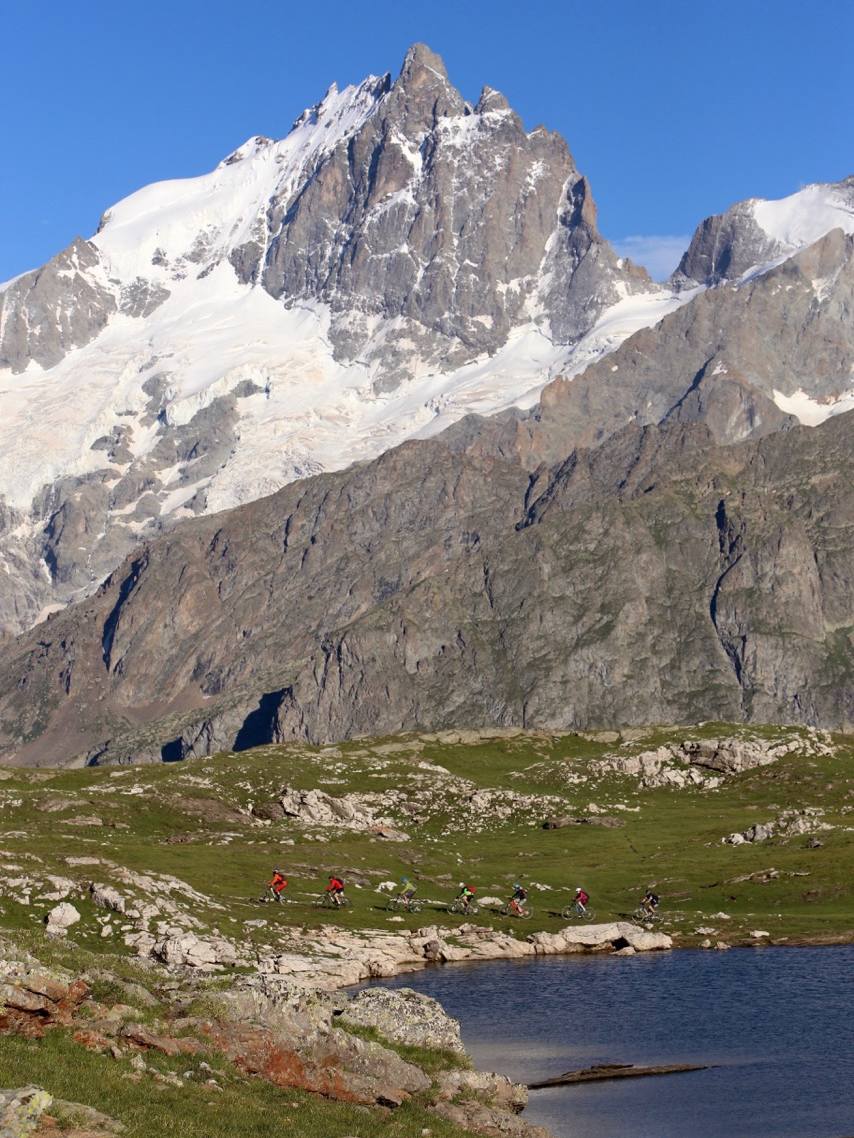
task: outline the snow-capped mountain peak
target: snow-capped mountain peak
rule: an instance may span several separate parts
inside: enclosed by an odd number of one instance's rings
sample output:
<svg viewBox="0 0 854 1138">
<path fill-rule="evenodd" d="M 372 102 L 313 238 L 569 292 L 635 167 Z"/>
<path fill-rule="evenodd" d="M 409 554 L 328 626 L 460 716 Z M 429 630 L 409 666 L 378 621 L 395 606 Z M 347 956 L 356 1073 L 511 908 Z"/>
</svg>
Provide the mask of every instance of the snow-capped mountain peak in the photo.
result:
<svg viewBox="0 0 854 1138">
<path fill-rule="evenodd" d="M 789 253 L 812 244 L 832 229 L 840 228 L 846 233 L 854 233 L 854 176 L 839 183 L 810 185 L 780 200 L 753 200 L 752 216 L 765 234 Z"/>
<path fill-rule="evenodd" d="M 529 134 L 498 92 L 487 89 L 474 107 L 450 84 L 442 60 L 422 44 L 408 51 L 398 78 L 372 76 L 340 90 L 334 83 L 279 141 L 253 134 L 206 175 L 151 184 L 110 207 L 92 239 L 79 238 L 43 268 L 0 289 L 0 449 L 0 626 L 24 627 L 46 610 L 92 589 L 137 540 L 182 516 L 229 507 L 272 491 L 291 479 L 374 456 L 408 437 L 435 431 L 470 411 L 489 413 L 535 397 L 556 371 L 571 373 L 680 301 L 621 264 L 598 233 L 590 191 L 562 138 L 541 128 Z"/>
</svg>

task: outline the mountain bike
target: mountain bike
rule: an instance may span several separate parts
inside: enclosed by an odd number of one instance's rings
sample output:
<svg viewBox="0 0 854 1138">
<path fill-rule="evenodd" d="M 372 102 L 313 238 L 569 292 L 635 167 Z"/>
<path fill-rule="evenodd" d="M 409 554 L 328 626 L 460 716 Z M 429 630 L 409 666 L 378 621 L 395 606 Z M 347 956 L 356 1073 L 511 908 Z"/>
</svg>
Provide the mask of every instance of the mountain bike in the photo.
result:
<svg viewBox="0 0 854 1138">
<path fill-rule="evenodd" d="M 533 913 L 531 908 L 512 901 L 503 905 L 500 911 L 501 915 L 514 917 L 522 919 L 528 919 L 532 917 Z"/>
<path fill-rule="evenodd" d="M 350 903 L 349 899 L 345 895 L 341 894 L 337 902 L 331 892 L 325 892 L 318 897 L 313 902 L 314 907 L 336 909 L 349 907 Z"/>
<path fill-rule="evenodd" d="M 473 901 L 469 901 L 467 905 L 461 898 L 455 898 L 448 907 L 448 912 L 463 915 L 473 916 L 479 913 L 479 905 Z"/>
<path fill-rule="evenodd" d="M 561 917 L 564 919 L 578 919 L 586 921 L 592 921 L 595 915 L 593 910 L 588 907 L 584 907 L 577 902 L 572 903 L 561 911 Z"/>
<path fill-rule="evenodd" d="M 414 898 L 408 898 L 399 895 L 389 897 L 386 907 L 387 910 L 396 912 L 401 910 L 413 913 L 420 913 L 423 907 L 422 902 Z"/>
<path fill-rule="evenodd" d="M 639 906 L 632 915 L 632 919 L 640 923 L 655 923 L 662 921 L 662 915 L 657 909 L 652 911 L 648 910 L 642 906 Z"/>
</svg>

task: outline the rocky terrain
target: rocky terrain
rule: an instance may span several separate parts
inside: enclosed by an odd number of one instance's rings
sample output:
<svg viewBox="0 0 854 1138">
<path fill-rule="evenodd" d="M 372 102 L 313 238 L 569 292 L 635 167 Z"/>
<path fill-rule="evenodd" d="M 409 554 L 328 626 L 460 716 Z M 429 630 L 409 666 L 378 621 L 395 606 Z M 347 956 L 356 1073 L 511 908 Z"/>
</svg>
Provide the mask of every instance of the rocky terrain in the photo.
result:
<svg viewBox="0 0 854 1138">
<path fill-rule="evenodd" d="M 251 1135 L 284 1116 L 296 1135 L 346 1137 L 371 1129 L 398 1138 L 462 1138 L 463 1133 L 547 1138 L 525 1122 L 526 1091 L 500 1075 L 470 1069 L 458 1025 L 433 1001 L 406 989 L 341 990 L 354 984 L 442 964 L 592 951 L 629 955 L 689 944 L 722 949 L 734 944 L 828 942 L 851 937 L 852 749 L 850 738 L 803 729 L 708 726 L 559 735 L 513 729 L 432 733 L 327 746 L 270 746 L 183 763 L 79 770 L 6 770 L 0 784 L 0 1074 L 4 1125 L 40 1136 L 149 1135 L 168 1113 L 190 1138 L 219 1138 L 240 1124 Z M 330 871 L 343 873 L 351 905 L 333 912 L 313 905 Z M 577 880 L 589 889 L 597 916 L 587 924 L 560 916 Z M 534 916 L 521 922 L 498 911 L 516 879 L 527 883 Z M 631 915 L 650 884 L 663 894 L 663 920 L 638 924 Z M 480 912 L 468 917 L 448 910 L 461 876 L 476 886 Z M 387 908 L 404 871 L 416 882 L 420 913 Z M 275 864 L 289 877 L 283 904 L 258 903 Z"/>
</svg>

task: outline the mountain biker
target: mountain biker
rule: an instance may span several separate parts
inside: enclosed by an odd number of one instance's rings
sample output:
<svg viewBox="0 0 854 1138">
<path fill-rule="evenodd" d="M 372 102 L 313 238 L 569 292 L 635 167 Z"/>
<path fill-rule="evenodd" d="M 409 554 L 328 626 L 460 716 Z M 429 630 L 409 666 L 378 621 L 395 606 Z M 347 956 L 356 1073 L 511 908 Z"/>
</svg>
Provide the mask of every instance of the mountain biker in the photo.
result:
<svg viewBox="0 0 854 1138">
<path fill-rule="evenodd" d="M 404 876 L 401 881 L 401 886 L 399 894 L 399 898 L 407 908 L 409 908 L 413 897 L 416 891 L 417 887 L 408 876 Z"/>
<path fill-rule="evenodd" d="M 648 915 L 653 916 L 657 910 L 660 904 L 660 896 L 651 889 L 648 889 L 641 902 L 641 907 Z"/>
<path fill-rule="evenodd" d="M 470 904 L 476 893 L 475 888 L 463 882 L 459 882 L 459 891 L 455 900 L 459 902 L 464 912 L 467 912 Z"/>
<path fill-rule="evenodd" d="M 579 910 L 582 914 L 586 912 L 586 907 L 589 902 L 590 898 L 588 893 L 580 887 L 577 887 L 575 891 L 575 903 Z"/>
<path fill-rule="evenodd" d="M 282 900 L 282 894 L 288 883 L 281 869 L 275 868 L 271 879 L 268 883 L 268 891 L 276 902 L 281 904 Z"/>
<path fill-rule="evenodd" d="M 335 905 L 339 906 L 343 903 L 345 886 L 342 879 L 335 875 L 330 875 L 329 879 L 329 883 L 326 888 L 325 892 L 330 894 Z"/>
<path fill-rule="evenodd" d="M 513 887 L 513 892 L 509 904 L 509 908 L 514 912 L 519 914 L 523 911 L 528 895 L 528 890 L 521 884 L 517 882 Z"/>
</svg>

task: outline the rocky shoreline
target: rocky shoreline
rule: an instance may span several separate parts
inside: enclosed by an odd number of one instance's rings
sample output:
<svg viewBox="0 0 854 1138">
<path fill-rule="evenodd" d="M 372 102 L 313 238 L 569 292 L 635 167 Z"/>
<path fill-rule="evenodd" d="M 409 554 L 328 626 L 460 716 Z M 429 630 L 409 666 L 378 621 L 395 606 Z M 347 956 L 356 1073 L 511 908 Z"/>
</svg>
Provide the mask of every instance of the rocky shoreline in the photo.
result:
<svg viewBox="0 0 854 1138">
<path fill-rule="evenodd" d="M 484 926 L 466 925 L 454 930 L 431 926 L 413 933 L 327 929 L 323 938 L 304 936 L 300 949 L 259 960 L 255 970 L 233 974 L 226 989 L 221 986 L 216 942 L 189 933 L 163 942 L 141 962 L 153 990 L 168 979 L 169 999 L 163 1001 L 146 986 L 122 981 L 102 968 L 79 973 L 48 967 L 6 941 L 0 962 L 0 1033 L 40 1038 L 53 1027 L 67 1028 L 78 1045 L 127 1066 L 134 1077 L 167 1078 L 146 1061 L 148 1053 L 181 1057 L 190 1068 L 182 1078 L 192 1078 L 194 1064 L 204 1071 L 203 1057 L 213 1051 L 247 1075 L 258 1076 L 282 1088 L 297 1088 L 340 1101 L 393 1110 L 415 1095 L 432 1113 L 485 1138 L 548 1138 L 548 1131 L 519 1117 L 527 1102 L 527 1088 L 496 1073 L 471 1070 L 460 1036 L 460 1025 L 434 1000 L 408 989 L 368 988 L 355 993 L 344 990 L 366 979 L 390 977 L 435 963 L 597 952 L 629 954 L 670 949 L 671 937 L 623 922 L 533 933 L 523 940 Z M 39 1118 L 50 1109 L 51 1095 L 10 1091 L 9 1120 L 17 1125 L 23 1095 L 32 1114 L 23 1133 L 41 1134 Z M 96 1000 L 92 989 L 106 979 L 119 986 L 126 1003 Z M 425 1071 L 415 1056 L 423 1052 L 444 1057 L 439 1071 Z"/>
</svg>

